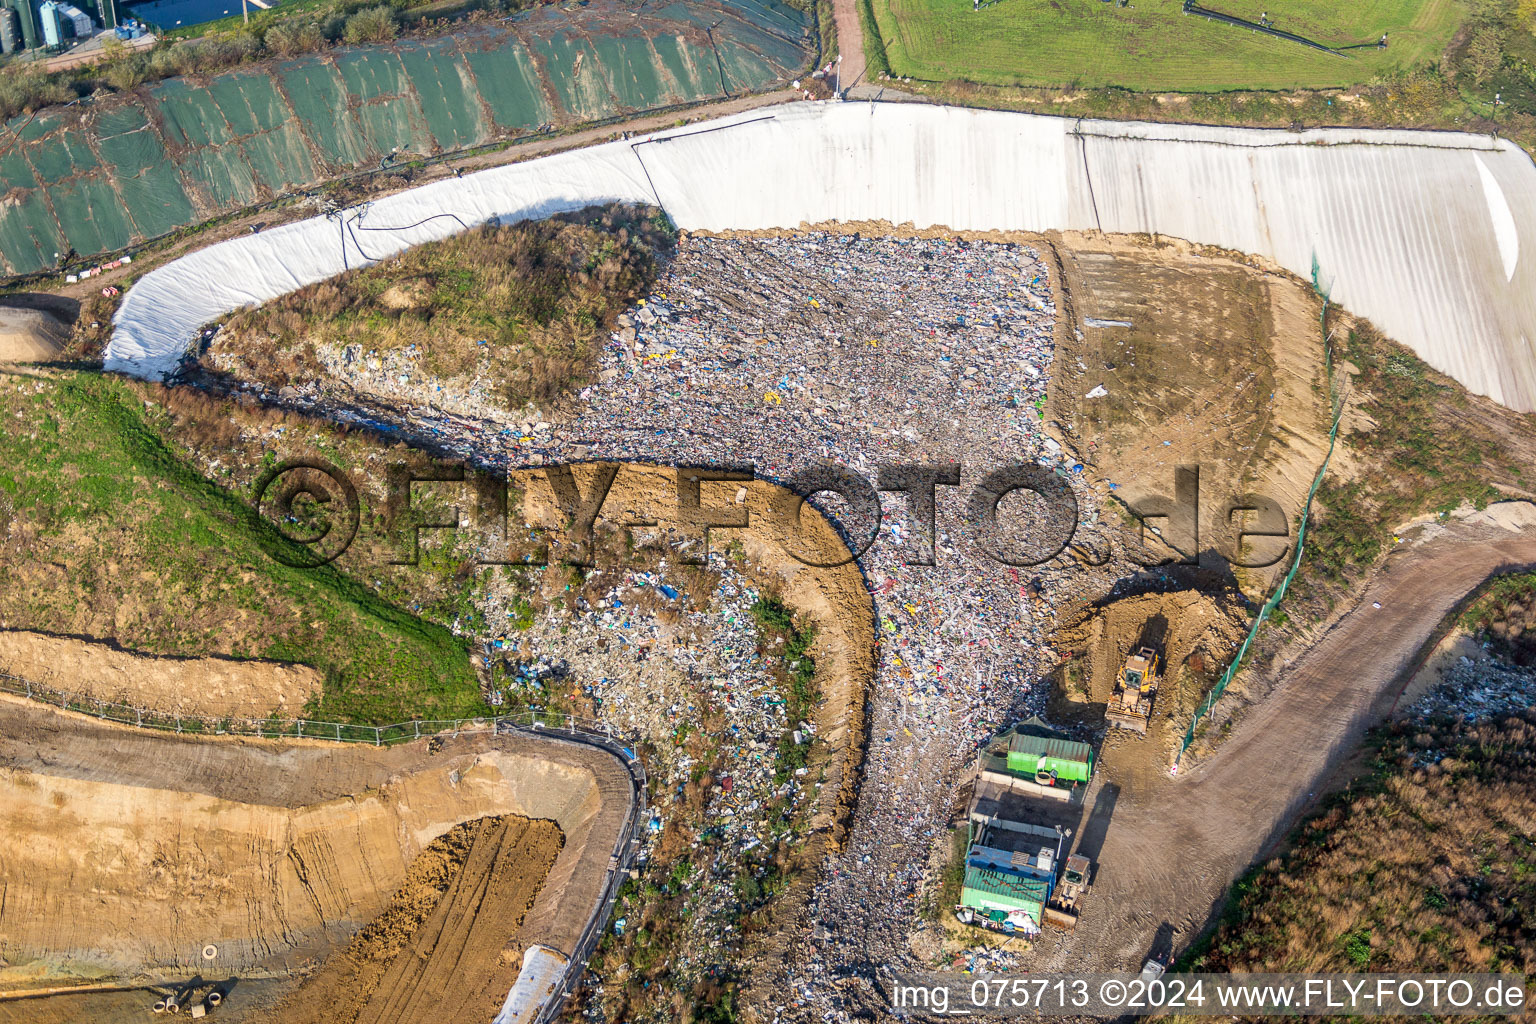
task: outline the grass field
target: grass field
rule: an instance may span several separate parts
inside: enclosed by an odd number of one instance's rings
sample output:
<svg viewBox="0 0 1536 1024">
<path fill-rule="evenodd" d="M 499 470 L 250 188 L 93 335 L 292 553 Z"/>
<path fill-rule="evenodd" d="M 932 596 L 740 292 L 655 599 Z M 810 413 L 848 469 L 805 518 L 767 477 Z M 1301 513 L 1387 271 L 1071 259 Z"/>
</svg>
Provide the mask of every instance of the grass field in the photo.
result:
<svg viewBox="0 0 1536 1024">
<path fill-rule="evenodd" d="M 114 639 L 128 649 L 163 655 L 265 658 L 309 664 L 323 675 L 326 689 L 307 711 L 315 719 L 380 724 L 412 718 L 466 717 L 488 713 L 472 670 L 467 642 L 440 624 L 411 613 L 406 601 L 424 607 L 433 596 L 446 605 L 437 616 L 450 619 L 461 596 L 426 572 L 416 572 L 420 596 L 383 587 L 386 566 L 359 565 L 352 575 L 332 565 L 317 569 L 289 568 L 267 553 L 276 540 L 245 495 L 211 482 L 177 450 L 165 411 L 142 396 L 159 392 L 114 377 L 67 372 L 47 380 L 0 376 L 0 415 L 9 426 L 0 436 L 0 540 L 0 628 Z M 274 709 L 255 708 L 256 718 Z"/>
<path fill-rule="evenodd" d="M 1465 11 L 1455 0 L 1208 0 L 1204 7 L 1254 21 L 1266 11 L 1274 27 L 1335 47 L 1374 43 L 1385 32 L 1391 38 L 1387 50 L 1365 45 L 1346 59 L 1269 36 L 1182 13 L 1182 0 L 1138 0 L 1127 9 L 1099 0 L 1000 0 L 976 13 L 964 0 L 871 0 L 893 74 L 932 81 L 965 80 L 984 84 L 1094 88 L 1112 86 L 1139 91 L 1215 92 L 1229 90 L 1345 87 L 1439 60 Z"/>
</svg>

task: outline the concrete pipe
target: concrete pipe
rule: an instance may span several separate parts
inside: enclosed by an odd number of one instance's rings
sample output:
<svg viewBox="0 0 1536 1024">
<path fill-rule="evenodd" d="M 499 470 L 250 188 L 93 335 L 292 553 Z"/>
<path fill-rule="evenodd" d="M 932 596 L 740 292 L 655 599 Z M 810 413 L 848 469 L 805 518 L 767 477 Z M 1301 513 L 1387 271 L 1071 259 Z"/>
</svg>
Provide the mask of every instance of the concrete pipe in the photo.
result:
<svg viewBox="0 0 1536 1024">
<path fill-rule="evenodd" d="M 173 999 L 166 1001 L 165 1008 L 167 1012 L 173 1015 L 181 1013 L 181 1006 Z"/>
<path fill-rule="evenodd" d="M 223 997 L 221 992 L 216 990 L 210 992 L 206 998 L 206 1002 L 210 1008 L 218 1006 L 222 1003 Z"/>
<path fill-rule="evenodd" d="M 152 1005 L 152 1012 L 158 1014 L 166 1012 L 167 1006 L 167 1002 L 164 1000 L 160 1000 Z"/>
</svg>

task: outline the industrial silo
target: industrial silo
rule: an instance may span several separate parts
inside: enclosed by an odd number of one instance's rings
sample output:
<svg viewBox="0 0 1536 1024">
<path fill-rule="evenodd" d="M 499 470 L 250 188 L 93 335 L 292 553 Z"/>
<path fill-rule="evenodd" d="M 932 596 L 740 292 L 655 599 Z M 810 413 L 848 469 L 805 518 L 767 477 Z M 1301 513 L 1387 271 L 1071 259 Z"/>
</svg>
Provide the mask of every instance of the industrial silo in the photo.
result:
<svg viewBox="0 0 1536 1024">
<path fill-rule="evenodd" d="M 9 54 L 17 50 L 21 41 L 19 19 L 15 10 L 8 8 L 0 8 L 0 53 Z"/>
<path fill-rule="evenodd" d="M 13 11 L 19 22 L 21 36 L 24 48 L 29 49 L 35 48 L 41 44 L 40 40 L 35 9 L 29 0 L 4 0 L 3 7 Z"/>
<path fill-rule="evenodd" d="M 38 9 L 43 35 L 44 43 L 47 47 L 54 48 L 61 46 L 63 39 L 63 31 L 58 6 L 55 0 L 46 0 Z"/>
</svg>

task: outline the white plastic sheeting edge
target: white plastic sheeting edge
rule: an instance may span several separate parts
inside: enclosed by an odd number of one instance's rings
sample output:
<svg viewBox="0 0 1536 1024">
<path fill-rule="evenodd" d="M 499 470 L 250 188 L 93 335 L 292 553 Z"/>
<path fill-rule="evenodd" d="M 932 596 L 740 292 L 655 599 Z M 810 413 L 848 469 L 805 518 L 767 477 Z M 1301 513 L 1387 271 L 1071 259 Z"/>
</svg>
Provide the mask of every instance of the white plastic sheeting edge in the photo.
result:
<svg viewBox="0 0 1536 1024">
<path fill-rule="evenodd" d="M 542 216 L 609 201 L 659 202 L 679 226 L 687 229 L 784 228 L 825 221 L 875 220 L 966 230 L 1093 230 L 1156 234 L 1256 254 L 1320 283 L 1329 295 L 1474 391 L 1526 412 L 1536 407 L 1536 361 L 1526 338 L 1536 338 L 1536 261 L 1528 255 L 1536 239 L 1536 164 L 1508 140 L 1453 133 L 1324 129 L 1303 132 L 1086 121 L 924 104 L 794 103 L 471 174 L 379 199 L 365 210 L 296 223 L 195 251 L 146 275 L 125 296 L 107 352 L 107 368 L 154 378 L 172 370 L 202 324 L 358 265 L 488 220 Z"/>
<path fill-rule="evenodd" d="M 568 962 L 566 957 L 551 948 L 536 944 L 528 947 L 524 954 L 519 974 L 500 1011 L 494 1019 L 493 1024 L 534 1024 L 545 1006 L 557 990 Z"/>
<path fill-rule="evenodd" d="M 1494 226 L 1495 236 L 1507 279 L 1512 279 L 1518 261 L 1519 247 L 1518 231 L 1512 212 L 1500 186 L 1481 158 L 1477 157 L 1477 167 L 1491 219 Z"/>
</svg>

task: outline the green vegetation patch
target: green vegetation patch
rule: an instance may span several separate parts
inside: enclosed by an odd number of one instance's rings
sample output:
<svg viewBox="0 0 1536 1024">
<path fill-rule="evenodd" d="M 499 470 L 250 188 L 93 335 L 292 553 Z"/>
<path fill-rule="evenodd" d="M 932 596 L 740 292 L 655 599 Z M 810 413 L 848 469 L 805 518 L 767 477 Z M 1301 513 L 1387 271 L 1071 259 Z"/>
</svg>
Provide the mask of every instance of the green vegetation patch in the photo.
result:
<svg viewBox="0 0 1536 1024">
<path fill-rule="evenodd" d="M 779 598 L 766 594 L 753 604 L 751 612 L 758 625 L 764 651 L 780 659 L 782 682 L 789 728 L 779 742 L 775 758 L 775 784 L 782 784 L 807 764 L 811 738 L 802 736 L 802 742 L 796 743 L 793 732 L 798 722 L 811 718 L 820 695 L 816 683 L 816 662 L 808 652 L 815 639 L 815 629 L 801 629 L 795 623 L 793 614 Z"/>
<path fill-rule="evenodd" d="M 324 693 L 307 714 L 319 719 L 378 724 L 410 719 L 466 717 L 485 713 L 465 642 L 380 594 L 378 576 L 335 568 L 299 569 L 282 565 L 267 552 L 285 545 L 253 510 L 249 493 L 209 481 L 180 448 L 174 432 L 184 430 L 149 395 L 176 394 L 111 377 L 66 373 L 50 383 L 23 378 L 0 379 L 0 412 L 9 426 L 0 438 L 0 555 L 8 585 L 0 589 L 0 619 L 6 628 L 112 638 L 127 648 L 163 655 L 277 659 L 311 665 L 324 675 Z M 201 412 L 203 431 L 236 432 L 224 410 Z M 195 404 L 208 401 L 193 393 L 177 398 Z"/>
<path fill-rule="evenodd" d="M 1139 0 L 1127 7 L 1095 0 L 998 0 L 976 11 L 964 0 L 870 0 L 892 74 L 936 81 L 955 79 L 997 85 L 1122 88 L 1140 91 L 1207 91 L 1341 87 L 1369 81 L 1437 61 L 1451 40 L 1465 10 L 1454 0 L 1212 0 L 1202 6 L 1255 22 L 1265 12 L 1275 27 L 1332 47 L 1361 46 L 1342 58 L 1278 38 L 1182 13 L 1183 0 Z M 1383 33 L 1390 37 L 1386 50 L 1374 46 Z M 871 66 L 879 71 L 877 52 Z"/>
</svg>

